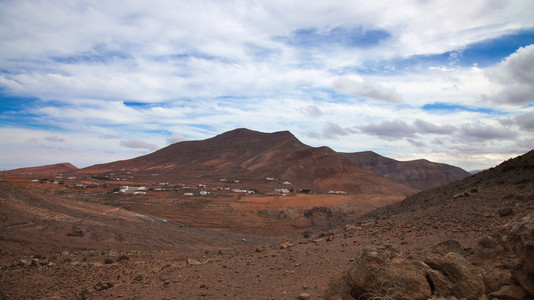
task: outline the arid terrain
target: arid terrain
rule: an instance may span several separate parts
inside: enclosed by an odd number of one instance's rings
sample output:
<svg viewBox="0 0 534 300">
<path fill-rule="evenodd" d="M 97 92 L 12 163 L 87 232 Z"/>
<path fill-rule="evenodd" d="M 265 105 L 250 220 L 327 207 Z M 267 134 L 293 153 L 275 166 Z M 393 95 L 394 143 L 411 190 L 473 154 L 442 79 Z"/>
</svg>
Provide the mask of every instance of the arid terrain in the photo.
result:
<svg viewBox="0 0 534 300">
<path fill-rule="evenodd" d="M 430 298 L 507 299 L 528 299 L 534 297 L 534 275 L 532 254 L 534 245 L 534 151 L 507 161 L 496 167 L 454 182 L 418 193 L 414 189 L 392 182 L 322 148 L 305 149 L 284 133 L 285 142 L 282 148 L 275 138 L 267 149 L 247 150 L 243 144 L 241 153 L 233 157 L 229 148 L 224 156 L 207 151 L 200 162 L 187 165 L 190 174 L 169 171 L 179 167 L 161 167 L 171 154 L 181 158 L 180 143 L 164 151 L 165 156 L 155 155 L 83 169 L 54 166 L 33 173 L 31 169 L 4 173 L 0 185 L 0 299 L 359 299 L 426 299 Z M 305 179 L 294 153 L 299 153 L 307 159 L 307 172 L 318 175 Z M 287 155 L 297 162 L 288 171 L 280 166 Z M 325 175 L 331 165 L 336 165 L 342 174 Z M 399 272 L 405 278 L 420 278 L 406 283 L 393 276 Z M 352 183 L 340 179 L 344 174 L 354 179 Z M 232 134 L 245 134 L 250 141 L 249 131 L 237 131 Z M 287 143 L 297 146 L 297 150 L 288 150 Z M 331 162 L 323 165 L 317 162 L 325 159 Z M 356 180 L 356 173 L 365 174 Z M 125 191 L 124 186 L 135 187 Z"/>
</svg>

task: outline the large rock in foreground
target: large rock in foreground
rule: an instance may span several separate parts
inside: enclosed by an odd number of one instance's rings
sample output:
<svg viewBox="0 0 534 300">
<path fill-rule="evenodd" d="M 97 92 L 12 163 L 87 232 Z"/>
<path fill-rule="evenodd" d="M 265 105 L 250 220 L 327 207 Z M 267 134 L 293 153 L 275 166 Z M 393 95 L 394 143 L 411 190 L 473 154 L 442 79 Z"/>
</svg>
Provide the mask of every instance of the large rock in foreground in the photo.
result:
<svg viewBox="0 0 534 300">
<path fill-rule="evenodd" d="M 534 213 L 530 213 L 523 217 L 519 220 L 510 224 L 510 231 L 506 238 L 510 244 L 514 252 L 516 252 L 522 264 L 512 271 L 512 275 L 517 282 L 523 287 L 530 297 L 534 297 Z"/>
<path fill-rule="evenodd" d="M 433 269 L 428 272 L 429 279 L 433 284 L 436 293 L 440 296 L 454 296 L 460 298 L 464 297 L 470 299 L 476 299 L 485 293 L 484 283 L 482 278 L 465 258 L 456 252 L 450 252 L 444 256 L 432 254 L 424 262 Z"/>
<path fill-rule="evenodd" d="M 378 248 L 363 250 L 355 260 L 353 267 L 349 271 L 348 278 L 348 282 L 351 289 L 352 296 L 358 299 L 387 299 L 381 297 L 389 297 L 392 299 L 428 299 L 432 294 L 430 286 L 425 277 L 425 273 L 419 265 L 406 259 L 398 250 L 390 246 L 383 246 Z"/>
</svg>

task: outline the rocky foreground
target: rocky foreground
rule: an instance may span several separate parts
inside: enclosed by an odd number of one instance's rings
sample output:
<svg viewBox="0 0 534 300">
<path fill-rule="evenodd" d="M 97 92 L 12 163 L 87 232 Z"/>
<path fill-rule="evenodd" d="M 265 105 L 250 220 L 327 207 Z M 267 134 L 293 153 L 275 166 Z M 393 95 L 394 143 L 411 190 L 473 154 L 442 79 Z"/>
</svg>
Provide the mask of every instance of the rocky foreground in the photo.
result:
<svg viewBox="0 0 534 300">
<path fill-rule="evenodd" d="M 394 230 L 381 221 L 357 223 L 347 226 L 344 230 L 268 245 L 245 246 L 228 249 L 183 254 L 178 251 L 131 251 L 127 252 L 75 250 L 24 256 L 5 262 L 1 270 L 2 299 L 98 299 L 113 298 L 136 299 L 426 299 L 433 298 L 462 299 L 531 299 L 534 291 L 533 277 L 534 213 L 523 216 L 490 216 L 506 222 L 501 228 L 484 234 L 476 241 L 467 231 L 459 230 L 455 236 L 438 231 L 431 226 L 408 226 Z M 387 232 L 398 231 L 415 235 L 408 241 L 401 238 L 386 239 Z"/>
</svg>

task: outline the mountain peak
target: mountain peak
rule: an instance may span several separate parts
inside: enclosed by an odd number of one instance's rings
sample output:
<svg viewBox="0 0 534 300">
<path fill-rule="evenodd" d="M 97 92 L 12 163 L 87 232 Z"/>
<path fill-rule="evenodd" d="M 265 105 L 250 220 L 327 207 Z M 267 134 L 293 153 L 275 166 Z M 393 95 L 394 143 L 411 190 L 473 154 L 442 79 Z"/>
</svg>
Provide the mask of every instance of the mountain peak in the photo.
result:
<svg viewBox="0 0 534 300">
<path fill-rule="evenodd" d="M 296 139 L 294 135 L 289 131 L 281 131 L 270 133 L 263 132 L 252 130 L 245 128 L 238 128 L 233 130 L 232 130 L 215 136 L 215 138 L 219 137 L 232 138 L 262 137 L 269 136 L 275 136 L 279 138 L 282 137 L 289 137 L 294 138 Z"/>
</svg>

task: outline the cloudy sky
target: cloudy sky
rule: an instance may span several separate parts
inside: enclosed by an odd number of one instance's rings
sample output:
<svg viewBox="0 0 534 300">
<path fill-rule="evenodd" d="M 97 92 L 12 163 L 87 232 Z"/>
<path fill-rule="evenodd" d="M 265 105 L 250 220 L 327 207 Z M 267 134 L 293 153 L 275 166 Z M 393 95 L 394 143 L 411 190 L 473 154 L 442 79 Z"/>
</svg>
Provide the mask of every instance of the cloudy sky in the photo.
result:
<svg viewBox="0 0 534 300">
<path fill-rule="evenodd" d="M 312 1 L 307 0 L 235 1 L 46 1 L 0 0 L 0 168 L 7 169 L 68 161 L 79 167 L 129 158 L 148 153 L 175 142 L 204 139 L 240 127 L 267 132 L 289 130 L 304 143 L 314 146 L 329 146 L 337 151 L 350 152 L 369 150 L 400 160 L 422 158 L 456 165 L 468 170 L 491 167 L 508 158 L 525 153 L 534 147 L 534 0 L 514 0 L 432 1 L 428 0 Z"/>
</svg>

